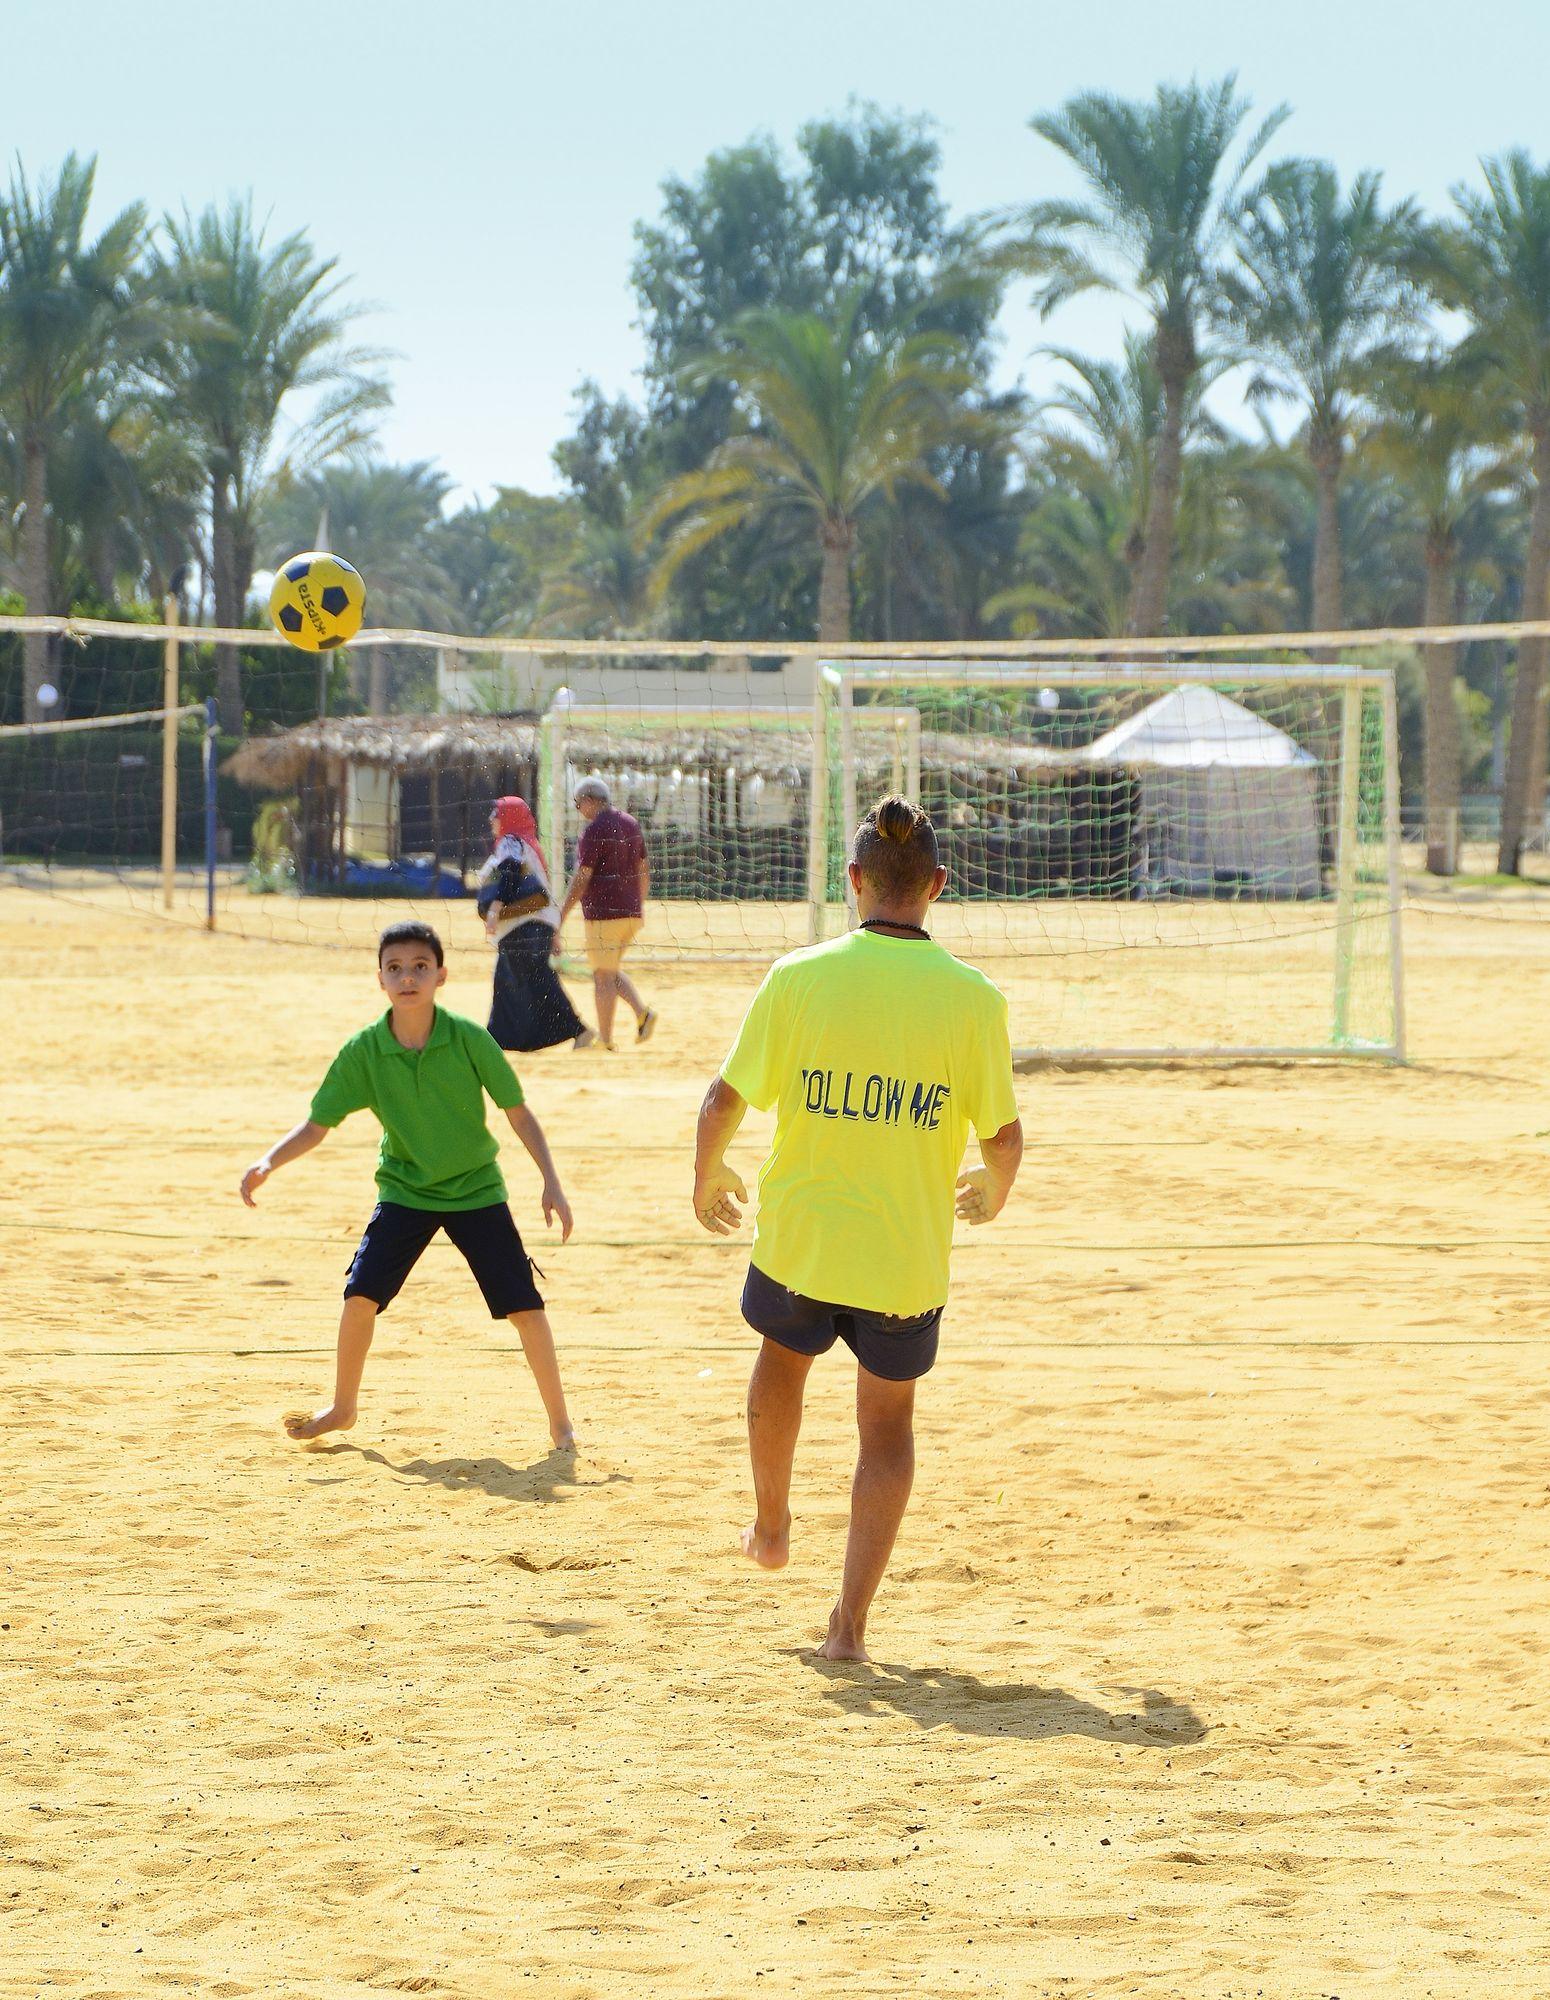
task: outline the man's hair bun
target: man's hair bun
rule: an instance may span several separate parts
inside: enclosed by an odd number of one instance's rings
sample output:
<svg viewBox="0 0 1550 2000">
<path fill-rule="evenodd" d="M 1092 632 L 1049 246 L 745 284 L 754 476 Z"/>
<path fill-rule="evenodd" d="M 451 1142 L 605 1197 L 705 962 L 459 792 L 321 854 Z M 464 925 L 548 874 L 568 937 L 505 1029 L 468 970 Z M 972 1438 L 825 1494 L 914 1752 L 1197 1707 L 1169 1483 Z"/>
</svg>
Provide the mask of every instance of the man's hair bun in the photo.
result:
<svg viewBox="0 0 1550 2000">
<path fill-rule="evenodd" d="M 933 878 L 938 865 L 938 846 L 931 818 L 920 806 L 896 794 L 885 798 L 863 817 L 854 837 L 851 857 L 870 881 L 890 899 L 921 894 Z"/>
<path fill-rule="evenodd" d="M 876 809 L 876 824 L 879 834 L 892 841 L 903 843 L 909 841 L 915 834 L 920 821 L 926 817 L 921 810 L 900 796 L 890 796 L 882 801 Z"/>
</svg>

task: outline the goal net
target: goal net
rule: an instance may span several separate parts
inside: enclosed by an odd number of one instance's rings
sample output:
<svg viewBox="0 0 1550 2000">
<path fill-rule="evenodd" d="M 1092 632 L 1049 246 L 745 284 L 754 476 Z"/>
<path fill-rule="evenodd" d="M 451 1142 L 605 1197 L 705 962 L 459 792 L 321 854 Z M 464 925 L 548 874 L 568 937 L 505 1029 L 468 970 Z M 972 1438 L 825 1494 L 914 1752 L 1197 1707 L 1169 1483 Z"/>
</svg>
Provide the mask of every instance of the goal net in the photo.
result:
<svg viewBox="0 0 1550 2000">
<path fill-rule="evenodd" d="M 825 664 L 816 648 L 754 658 L 669 642 L 594 644 L 369 631 L 347 650 L 312 659 L 255 630 L 224 663 L 212 632 L 75 622 L 56 636 L 50 718 L 24 713 L 17 631 L 0 629 L 0 883 L 45 888 L 100 907 L 181 919 L 276 942 L 358 947 L 395 916 L 422 915 L 482 950 L 483 930 L 445 905 L 472 896 L 494 797 L 517 792 L 534 806 L 553 878 L 570 876 L 581 828 L 573 797 L 580 778 L 599 776 L 643 828 L 653 883 L 639 954 L 713 974 L 718 963 L 754 966 L 851 925 L 844 862 L 855 820 L 889 790 L 920 797 L 938 826 L 950 880 L 932 928 L 1007 990 L 1018 1050 L 1067 1057 L 1398 1053 L 1401 1049 L 1396 709 L 1389 673 L 1352 667 L 941 661 Z M 242 727 L 207 728 L 203 707 L 237 675 Z"/>
<path fill-rule="evenodd" d="M 203 703 L 51 721 L 0 723 L 0 881 L 67 894 L 89 902 L 108 885 L 118 901 L 138 901 L 167 910 L 193 905 L 206 894 L 211 748 Z"/>
<path fill-rule="evenodd" d="M 873 705 L 909 705 L 919 720 L 919 796 L 937 825 L 950 885 L 932 920 L 935 934 L 962 956 L 983 963 L 1009 994 L 1014 1039 L 1026 1053 L 1093 1057 L 1396 1055 L 1402 1052 L 1397 731 L 1393 682 L 1387 672 L 1350 667 L 1006 665 L 828 667 L 820 678 L 821 772 L 813 837 L 829 857 L 814 932 L 827 936 L 853 920 L 843 896 L 843 841 L 877 787 L 866 722 Z"/>
</svg>

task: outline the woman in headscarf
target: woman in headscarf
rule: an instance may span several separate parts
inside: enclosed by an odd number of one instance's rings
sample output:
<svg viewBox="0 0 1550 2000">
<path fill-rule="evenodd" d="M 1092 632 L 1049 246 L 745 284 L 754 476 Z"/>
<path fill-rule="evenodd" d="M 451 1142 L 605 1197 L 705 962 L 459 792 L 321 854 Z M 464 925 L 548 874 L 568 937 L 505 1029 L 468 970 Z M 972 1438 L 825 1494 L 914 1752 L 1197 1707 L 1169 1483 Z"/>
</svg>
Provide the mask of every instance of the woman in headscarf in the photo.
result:
<svg viewBox="0 0 1550 2000">
<path fill-rule="evenodd" d="M 507 796 L 495 800 L 490 819 L 493 850 L 477 878 L 477 906 L 497 954 L 489 1031 L 503 1049 L 530 1052 L 570 1041 L 580 1049 L 597 1039 L 576 1014 L 551 961 L 560 916 L 531 809 L 521 797 Z"/>
</svg>

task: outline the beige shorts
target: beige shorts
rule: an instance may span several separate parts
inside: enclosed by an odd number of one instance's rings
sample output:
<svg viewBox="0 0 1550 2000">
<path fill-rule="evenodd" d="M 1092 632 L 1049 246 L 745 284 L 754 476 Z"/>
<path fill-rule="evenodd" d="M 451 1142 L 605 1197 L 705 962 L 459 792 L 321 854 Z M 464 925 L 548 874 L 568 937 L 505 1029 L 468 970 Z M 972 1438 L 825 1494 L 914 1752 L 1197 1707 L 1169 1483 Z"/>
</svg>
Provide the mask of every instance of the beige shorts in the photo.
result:
<svg viewBox="0 0 1550 2000">
<path fill-rule="evenodd" d="M 585 921 L 585 945 L 588 961 L 594 971 L 619 971 L 625 951 L 634 941 L 642 926 L 642 918 L 629 917 L 623 918 Z"/>
</svg>

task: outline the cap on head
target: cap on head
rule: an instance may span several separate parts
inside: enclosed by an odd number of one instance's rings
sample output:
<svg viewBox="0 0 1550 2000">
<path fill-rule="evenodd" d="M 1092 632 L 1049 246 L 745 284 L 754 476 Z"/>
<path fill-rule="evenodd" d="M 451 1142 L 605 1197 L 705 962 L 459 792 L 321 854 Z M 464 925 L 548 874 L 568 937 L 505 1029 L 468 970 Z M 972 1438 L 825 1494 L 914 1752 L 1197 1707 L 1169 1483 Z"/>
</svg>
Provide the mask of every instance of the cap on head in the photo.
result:
<svg viewBox="0 0 1550 2000">
<path fill-rule="evenodd" d="M 581 780 L 574 789 L 574 799 L 578 802 L 584 799 L 594 800 L 605 806 L 611 803 L 611 791 L 606 781 L 598 776 L 590 776 Z"/>
<path fill-rule="evenodd" d="M 926 893 L 939 865 L 938 843 L 932 821 L 923 808 L 895 794 L 882 800 L 863 818 L 854 835 L 851 857 L 863 876 L 886 901 L 909 901 Z"/>
</svg>

